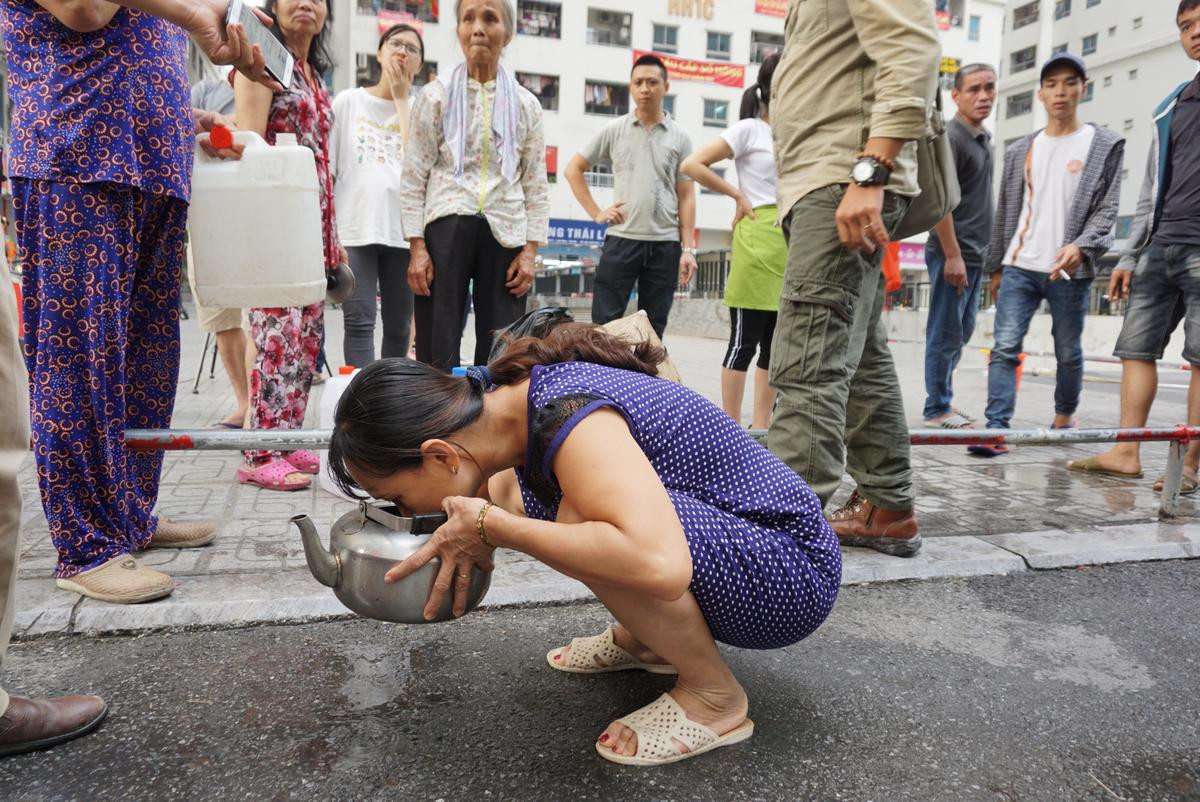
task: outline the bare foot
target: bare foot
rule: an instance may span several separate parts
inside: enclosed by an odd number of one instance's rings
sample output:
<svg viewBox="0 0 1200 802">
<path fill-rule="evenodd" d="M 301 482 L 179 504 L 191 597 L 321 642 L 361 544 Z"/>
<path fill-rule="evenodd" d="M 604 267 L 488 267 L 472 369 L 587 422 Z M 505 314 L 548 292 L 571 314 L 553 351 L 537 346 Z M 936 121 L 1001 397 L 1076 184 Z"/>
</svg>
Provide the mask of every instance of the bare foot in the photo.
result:
<svg viewBox="0 0 1200 802">
<path fill-rule="evenodd" d="M 742 687 L 734 681 L 732 687 L 702 690 L 689 688 L 681 683 L 668 692 L 684 710 L 689 720 L 703 725 L 720 735 L 730 732 L 746 720 L 748 709 L 748 699 Z M 616 754 L 630 756 L 637 754 L 637 736 L 632 730 L 620 723 L 612 722 L 599 739 L 600 745 L 612 749 Z M 676 739 L 675 744 L 681 753 L 687 753 L 688 747 Z"/>
<path fill-rule="evenodd" d="M 1134 475 L 1142 471 L 1140 459 L 1137 455 L 1128 456 L 1121 452 L 1115 450 L 1111 450 L 1095 457 L 1096 461 L 1103 469 Z"/>
<path fill-rule="evenodd" d="M 628 652 L 638 661 L 643 663 L 664 665 L 668 663 L 646 647 L 622 626 L 618 624 L 613 627 L 613 638 L 616 645 Z M 554 661 L 565 665 L 570 651 L 570 644 L 553 656 Z M 610 664 L 597 655 L 595 661 L 599 667 L 605 667 Z"/>
<path fill-rule="evenodd" d="M 1197 468 L 1185 466 L 1183 470 L 1183 475 L 1195 481 L 1200 481 L 1200 473 Z M 1154 482 L 1152 489 L 1156 492 L 1162 492 L 1164 485 L 1164 481 L 1160 479 Z"/>
<path fill-rule="evenodd" d="M 934 428 L 940 427 L 945 422 L 953 418 L 959 417 L 963 418 L 966 422 L 957 428 L 972 429 L 976 428 L 971 419 L 954 409 L 951 410 L 939 416 L 923 420 L 925 425 Z"/>
</svg>

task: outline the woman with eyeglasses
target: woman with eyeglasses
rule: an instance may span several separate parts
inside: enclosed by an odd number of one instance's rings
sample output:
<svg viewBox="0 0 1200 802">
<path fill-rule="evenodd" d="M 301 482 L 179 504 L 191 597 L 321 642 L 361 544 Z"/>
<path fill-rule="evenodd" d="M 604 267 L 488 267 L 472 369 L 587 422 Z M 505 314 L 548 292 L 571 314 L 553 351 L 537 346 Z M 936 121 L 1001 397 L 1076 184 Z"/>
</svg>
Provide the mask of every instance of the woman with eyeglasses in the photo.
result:
<svg viewBox="0 0 1200 802">
<path fill-rule="evenodd" d="M 409 133 L 412 82 L 423 64 L 423 38 L 411 24 L 395 24 L 382 34 L 376 54 L 382 75 L 376 85 L 344 90 L 333 100 L 334 122 L 331 140 L 331 166 L 335 181 L 335 203 L 340 241 L 347 250 L 356 282 L 354 296 L 343 304 L 345 364 L 363 368 L 375 360 L 376 293 L 379 297 L 383 328 L 382 357 L 405 357 L 408 353 L 414 296 L 407 283 L 409 252 L 401 224 L 400 184 L 405 145 Z"/>
</svg>

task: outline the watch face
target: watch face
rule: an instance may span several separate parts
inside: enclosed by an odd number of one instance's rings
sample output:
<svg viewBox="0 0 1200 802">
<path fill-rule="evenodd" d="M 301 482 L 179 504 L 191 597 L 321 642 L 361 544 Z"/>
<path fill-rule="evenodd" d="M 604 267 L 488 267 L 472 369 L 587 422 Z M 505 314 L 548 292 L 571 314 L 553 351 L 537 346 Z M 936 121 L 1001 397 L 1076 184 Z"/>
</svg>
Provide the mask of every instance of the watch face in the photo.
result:
<svg viewBox="0 0 1200 802">
<path fill-rule="evenodd" d="M 852 179 L 858 183 L 863 183 L 869 181 L 873 178 L 875 170 L 874 165 L 866 161 L 858 161 L 853 167 L 851 175 Z"/>
</svg>

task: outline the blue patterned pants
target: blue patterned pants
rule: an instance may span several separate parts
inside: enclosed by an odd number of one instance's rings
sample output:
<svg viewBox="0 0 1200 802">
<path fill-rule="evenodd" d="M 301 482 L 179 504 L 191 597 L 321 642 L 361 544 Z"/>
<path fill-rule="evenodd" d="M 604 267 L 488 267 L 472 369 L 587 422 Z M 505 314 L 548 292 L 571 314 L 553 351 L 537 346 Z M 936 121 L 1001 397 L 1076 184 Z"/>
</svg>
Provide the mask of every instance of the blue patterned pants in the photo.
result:
<svg viewBox="0 0 1200 802">
<path fill-rule="evenodd" d="M 162 454 L 126 452 L 122 441 L 124 428 L 169 428 L 175 396 L 179 364 L 179 296 L 187 206 L 182 200 L 111 183 L 71 183 L 13 178 L 12 185 L 18 243 L 23 262 L 23 342 L 30 383 L 32 438 L 43 510 L 59 557 L 55 576 L 66 577 L 97 566 L 114 557 L 144 548 L 157 527 L 152 509 L 157 500 Z"/>
</svg>

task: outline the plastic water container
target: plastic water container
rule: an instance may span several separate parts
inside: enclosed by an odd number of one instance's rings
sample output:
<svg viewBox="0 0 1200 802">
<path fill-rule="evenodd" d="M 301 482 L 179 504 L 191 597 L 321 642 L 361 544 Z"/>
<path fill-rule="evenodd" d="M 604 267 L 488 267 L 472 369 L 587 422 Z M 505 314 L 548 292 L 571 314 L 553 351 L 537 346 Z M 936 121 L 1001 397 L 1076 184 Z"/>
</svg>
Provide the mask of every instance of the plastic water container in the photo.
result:
<svg viewBox="0 0 1200 802">
<path fill-rule="evenodd" d="M 206 155 L 197 143 L 194 160 L 192 191 L 188 222 L 197 300 L 205 306 L 232 308 L 301 306 L 324 300 L 326 285 L 320 205 L 314 155 L 309 148 L 297 144 L 294 134 L 280 134 L 274 147 L 253 131 L 234 131 L 233 142 L 246 146 L 241 160 L 223 160 Z"/>
<path fill-rule="evenodd" d="M 327 379 L 324 384 L 319 409 L 319 428 L 327 430 L 334 428 L 335 414 L 338 401 L 353 377 L 360 371 L 352 366 L 341 366 L 337 375 Z M 321 450 L 319 454 L 320 467 L 319 476 L 319 485 L 321 489 L 346 500 L 356 501 L 339 489 L 328 469 L 328 450 Z"/>
</svg>

